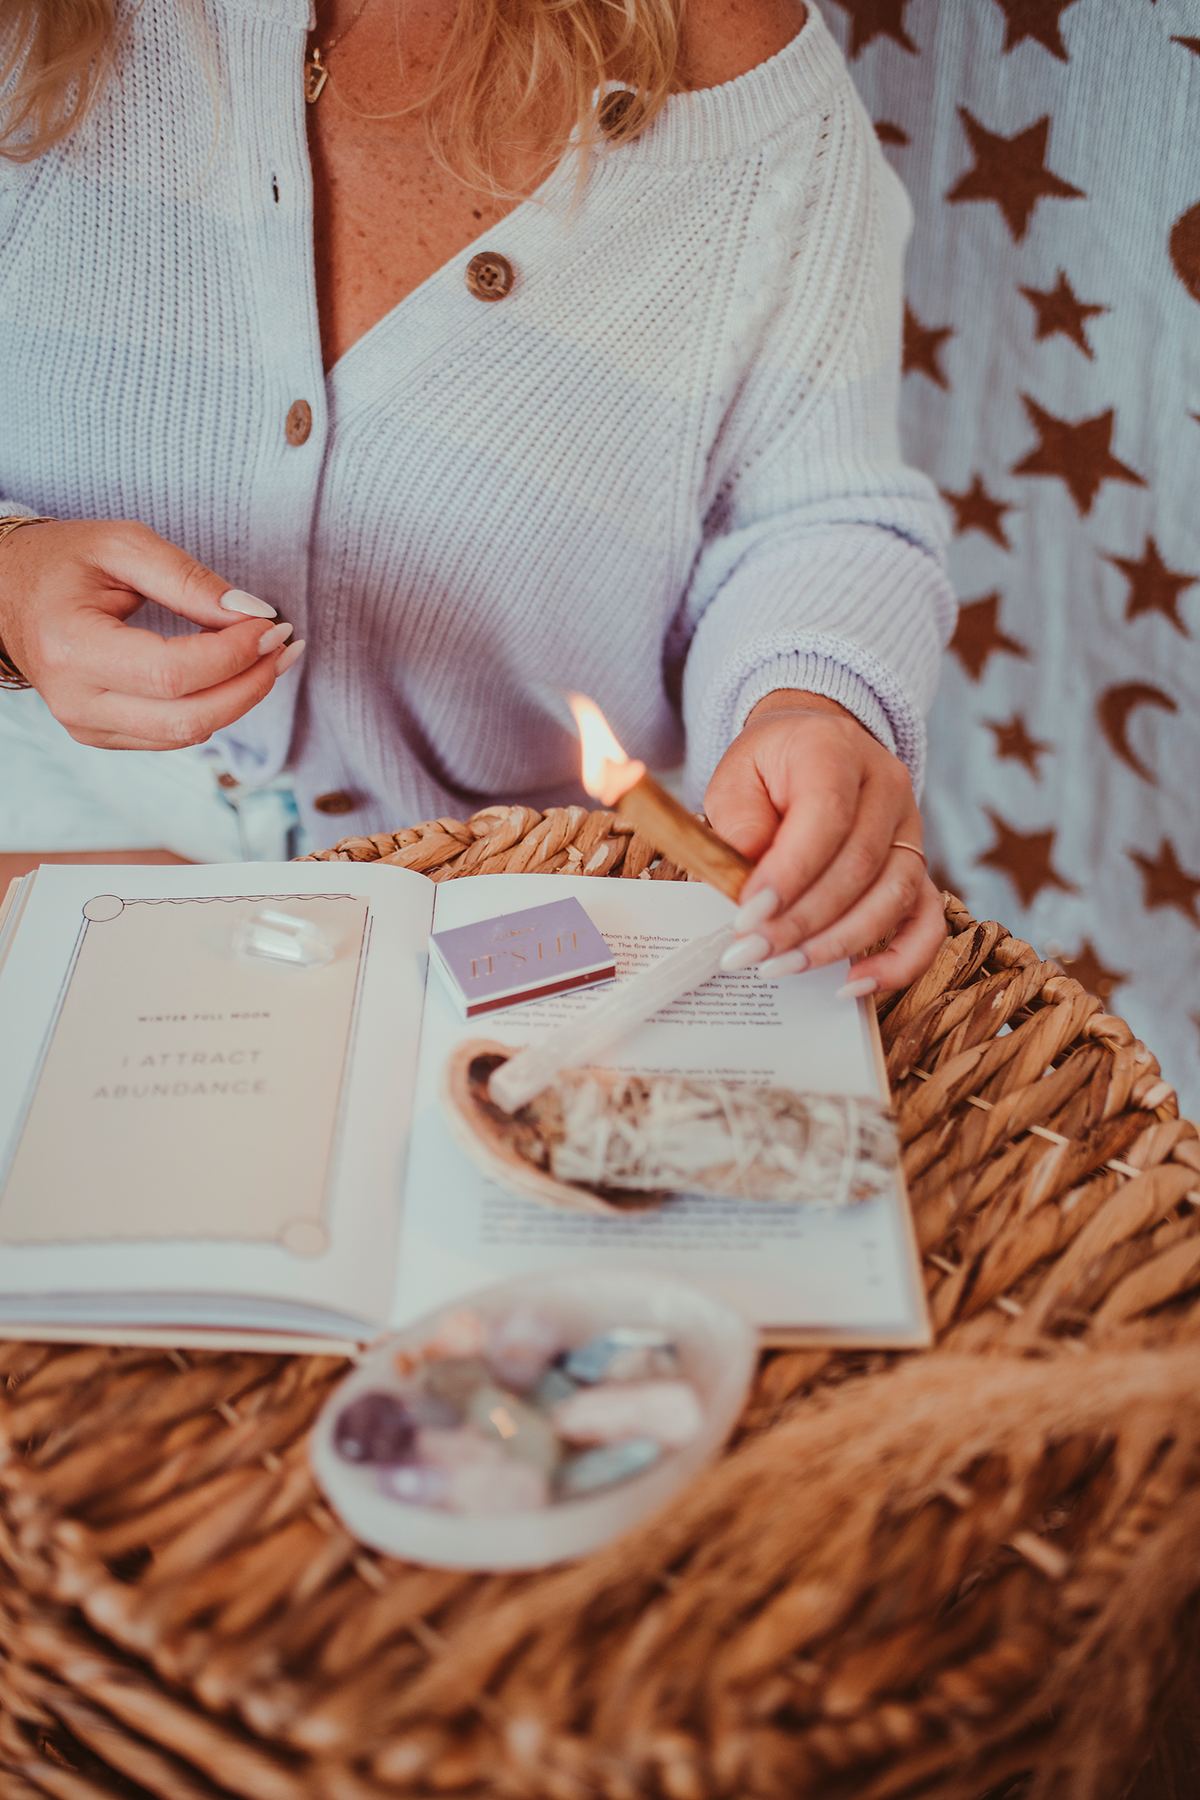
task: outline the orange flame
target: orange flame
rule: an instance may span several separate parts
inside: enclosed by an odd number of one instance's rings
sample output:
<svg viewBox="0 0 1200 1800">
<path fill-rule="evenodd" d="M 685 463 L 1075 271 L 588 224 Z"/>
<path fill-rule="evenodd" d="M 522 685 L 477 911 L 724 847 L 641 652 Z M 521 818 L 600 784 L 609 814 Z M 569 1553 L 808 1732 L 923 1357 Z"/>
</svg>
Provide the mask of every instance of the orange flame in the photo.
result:
<svg viewBox="0 0 1200 1800">
<path fill-rule="evenodd" d="M 582 783 L 587 793 L 607 807 L 612 806 L 646 774 L 645 763 L 629 759 L 612 732 L 600 709 L 590 699 L 578 694 L 568 696 L 581 741 L 582 751 Z"/>
</svg>

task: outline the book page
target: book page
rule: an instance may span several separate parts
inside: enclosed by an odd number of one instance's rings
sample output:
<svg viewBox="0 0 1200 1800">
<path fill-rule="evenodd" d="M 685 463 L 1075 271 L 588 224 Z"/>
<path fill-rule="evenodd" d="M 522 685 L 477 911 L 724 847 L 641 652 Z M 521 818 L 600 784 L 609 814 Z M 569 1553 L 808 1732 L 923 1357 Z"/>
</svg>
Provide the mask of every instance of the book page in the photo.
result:
<svg viewBox="0 0 1200 1800">
<path fill-rule="evenodd" d="M 368 902 L 361 895 L 269 896 L 266 902 L 316 927 L 337 950 L 327 966 L 299 969 L 231 954 L 232 928 L 251 919 L 263 902 L 243 897 L 150 899 L 101 893 L 84 902 L 72 965 L 10 1167 L 0 1173 L 0 1243 L 65 1243 L 104 1240 L 239 1239 L 280 1244 L 298 1255 L 320 1255 L 328 1243 L 325 1207 L 335 1132 L 344 1092 L 351 1028 L 367 951 Z M 164 1177 L 169 1170 L 170 1205 L 164 1205 Z M 301 1031 L 307 1041 L 303 1056 L 295 1054 Z"/>
<path fill-rule="evenodd" d="M 679 1196 L 655 1210 L 620 1217 L 561 1213 L 509 1194 L 476 1170 L 444 1126 L 439 1089 L 443 1067 L 456 1042 L 481 1036 L 519 1047 L 544 1028 L 585 1011 L 593 997 L 562 994 L 463 1025 L 435 978 L 427 992 L 393 1320 L 399 1325 L 484 1283 L 580 1262 L 648 1268 L 695 1282 L 769 1332 L 844 1343 L 924 1343 L 928 1329 L 906 1203 L 900 1190 L 835 1213 L 797 1205 Z M 749 971 L 719 976 L 659 1013 L 603 1059 L 613 1068 L 743 1080 L 807 1091 L 880 1095 L 872 1037 L 862 1003 L 833 997 L 846 978 L 846 964 L 771 981 Z M 684 940 L 716 929 L 731 916 L 732 904 L 706 885 L 574 879 L 569 885 L 616 953 L 619 980 Z M 542 877 L 492 876 L 438 887 L 435 930 L 529 905 L 527 893 Z"/>
<path fill-rule="evenodd" d="M 411 872 L 333 864 L 186 867 L 53 867 L 38 871 L 0 980 L 5 1031 L 0 1038 L 0 1291 L 14 1320 L 37 1311 L 45 1294 L 77 1294 L 81 1314 L 135 1318 L 152 1292 L 163 1316 L 186 1316 L 192 1294 L 197 1323 L 232 1324 L 256 1300 L 264 1325 L 285 1330 L 289 1305 L 317 1305 L 375 1327 L 386 1313 L 397 1228 L 399 1179 L 418 1044 L 432 884 Z M 298 967 L 236 953 L 233 930 L 267 906 L 318 928 L 334 954 L 324 966 Z"/>
</svg>

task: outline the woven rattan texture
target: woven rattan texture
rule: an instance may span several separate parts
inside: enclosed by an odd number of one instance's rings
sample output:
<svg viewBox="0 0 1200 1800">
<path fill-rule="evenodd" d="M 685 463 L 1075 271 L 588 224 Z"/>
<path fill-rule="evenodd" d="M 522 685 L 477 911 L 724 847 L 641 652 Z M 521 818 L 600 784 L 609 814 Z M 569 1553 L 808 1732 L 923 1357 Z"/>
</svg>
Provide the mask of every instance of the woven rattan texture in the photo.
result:
<svg viewBox="0 0 1200 1800">
<path fill-rule="evenodd" d="M 361 1552 L 322 1505 L 305 1468 L 305 1429 L 341 1368 L 328 1359 L 11 1345 L 0 1350 L 7 1460 L 0 1469 L 0 1793 L 15 1800 L 149 1796 L 172 1800 L 393 1800 L 402 1795 L 692 1800 L 1037 1797 L 1094 1800 L 1121 1794 L 1145 1753 L 1159 1703 L 1189 1651 L 1200 1576 L 1200 1215 L 1200 1143 L 1148 1051 L 1062 972 L 995 924 L 978 924 L 948 895 L 949 940 L 928 975 L 880 1010 L 938 1341 L 930 1354 L 779 1353 L 765 1358 L 735 1445 L 668 1513 L 580 1565 L 533 1576 L 482 1577 L 417 1569 Z M 510 868 L 671 877 L 610 815 L 500 808 L 376 839 L 348 839 L 329 856 L 387 860 L 441 877 Z"/>
</svg>

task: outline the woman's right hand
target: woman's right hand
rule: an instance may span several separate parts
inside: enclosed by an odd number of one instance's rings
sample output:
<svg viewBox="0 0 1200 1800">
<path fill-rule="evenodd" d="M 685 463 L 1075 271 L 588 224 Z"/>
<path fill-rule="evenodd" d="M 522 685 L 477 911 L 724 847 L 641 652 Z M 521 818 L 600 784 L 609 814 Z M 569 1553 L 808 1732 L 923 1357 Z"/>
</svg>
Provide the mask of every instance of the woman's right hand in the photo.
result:
<svg viewBox="0 0 1200 1800">
<path fill-rule="evenodd" d="M 0 645 L 77 743 L 109 749 L 166 750 L 201 743 L 257 705 L 298 657 L 304 644 L 285 644 L 293 627 L 275 621 L 274 608 L 239 591 L 146 527 L 131 521 L 93 521 L 31 523 L 0 538 Z M 167 638 L 125 622 L 148 599 L 203 627 L 199 633 Z"/>
</svg>

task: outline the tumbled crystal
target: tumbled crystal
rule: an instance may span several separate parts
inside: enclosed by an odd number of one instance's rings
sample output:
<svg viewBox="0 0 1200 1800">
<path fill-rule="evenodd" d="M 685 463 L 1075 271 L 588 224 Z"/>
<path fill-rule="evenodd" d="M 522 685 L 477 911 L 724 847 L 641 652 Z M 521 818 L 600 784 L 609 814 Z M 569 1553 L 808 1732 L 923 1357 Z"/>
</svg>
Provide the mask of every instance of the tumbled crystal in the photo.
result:
<svg viewBox="0 0 1200 1800">
<path fill-rule="evenodd" d="M 486 1356 L 495 1378 L 502 1386 L 525 1392 L 535 1385 L 551 1361 L 562 1348 L 562 1333 L 552 1320 L 527 1308 L 520 1308 L 495 1323 L 488 1336 Z"/>
<path fill-rule="evenodd" d="M 661 1328 L 622 1326 L 612 1328 L 568 1352 L 560 1361 L 567 1374 L 582 1383 L 633 1381 L 671 1377 L 678 1373 L 678 1352 L 670 1335 Z"/>
<path fill-rule="evenodd" d="M 505 1390 L 492 1386 L 477 1390 L 470 1403 L 468 1416 L 474 1427 L 486 1438 L 498 1445 L 506 1456 L 537 1468 L 547 1476 L 553 1473 L 560 1458 L 561 1450 L 557 1435 L 547 1417 Z"/>
<path fill-rule="evenodd" d="M 485 1436 L 471 1424 L 452 1429 L 422 1428 L 416 1435 L 415 1449 L 417 1461 L 447 1470 L 474 1464 L 496 1465 L 503 1460 L 503 1453 L 497 1442 Z"/>
<path fill-rule="evenodd" d="M 555 1408 L 551 1418 L 559 1434 L 570 1442 L 609 1443 L 621 1439 L 650 1439 L 666 1447 L 677 1448 L 694 1438 L 703 1424 L 703 1412 L 694 1390 L 683 1381 L 661 1381 L 653 1382 L 617 1382 L 583 1388 Z"/>
<path fill-rule="evenodd" d="M 423 1364 L 417 1376 L 418 1387 L 424 1395 L 450 1408 L 459 1419 L 465 1416 L 472 1396 L 479 1387 L 491 1385 L 492 1378 L 486 1364 L 478 1357 L 441 1357 Z"/>
<path fill-rule="evenodd" d="M 580 1497 L 628 1480 L 652 1466 L 661 1456 L 661 1446 L 650 1438 L 630 1438 L 575 1455 L 561 1465 L 556 1485 L 559 1498 L 566 1499 Z"/>
<path fill-rule="evenodd" d="M 405 1403 L 418 1427 L 431 1427 L 452 1428 L 461 1424 L 462 1414 L 457 1408 L 415 1386 L 409 1386 L 404 1395 Z"/>
<path fill-rule="evenodd" d="M 443 1504 L 451 1477 L 446 1469 L 438 1466 L 421 1464 L 404 1464 L 381 1471 L 378 1479 L 380 1488 L 389 1497 L 407 1504 L 434 1507 Z"/>
<path fill-rule="evenodd" d="M 451 1472 L 445 1499 L 445 1506 L 460 1513 L 478 1515 L 511 1513 L 544 1508 L 549 1501 L 549 1485 L 545 1475 L 529 1463 L 501 1458 L 496 1465 L 468 1464 Z"/>
<path fill-rule="evenodd" d="M 450 1311 L 442 1315 L 426 1347 L 427 1354 L 434 1357 L 462 1359 L 478 1357 L 483 1354 L 486 1341 L 486 1327 L 480 1315 L 470 1309 L 464 1308 Z"/>
<path fill-rule="evenodd" d="M 337 1416 L 334 1429 L 336 1451 L 345 1459 L 354 1462 L 387 1465 L 398 1464 L 409 1459 L 413 1453 L 416 1431 L 415 1421 L 406 1405 L 394 1395 L 384 1392 L 368 1392 L 358 1397 Z"/>
<path fill-rule="evenodd" d="M 579 1383 L 571 1379 L 561 1367 L 552 1364 L 545 1372 L 528 1396 L 529 1401 L 542 1411 L 550 1411 L 554 1406 L 567 1399 L 579 1390 Z"/>
</svg>

